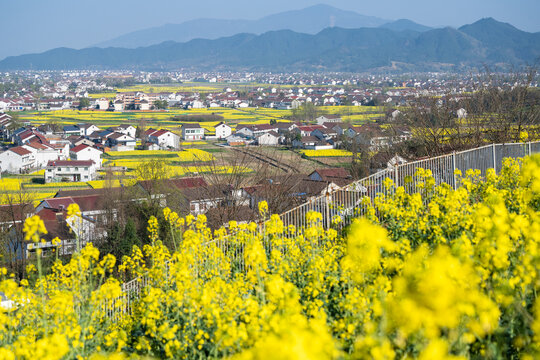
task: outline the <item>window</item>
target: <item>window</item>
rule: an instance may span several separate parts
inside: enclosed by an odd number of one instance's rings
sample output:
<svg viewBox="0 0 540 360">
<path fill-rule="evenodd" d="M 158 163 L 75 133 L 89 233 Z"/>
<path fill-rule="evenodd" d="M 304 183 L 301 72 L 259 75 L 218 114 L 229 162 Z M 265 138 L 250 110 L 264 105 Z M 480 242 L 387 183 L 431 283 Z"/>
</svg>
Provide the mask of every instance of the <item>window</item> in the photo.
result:
<svg viewBox="0 0 540 360">
<path fill-rule="evenodd" d="M 88 167 L 85 167 L 84 170 L 87 171 L 88 171 Z"/>
<path fill-rule="evenodd" d="M 78 171 L 79 170 L 78 167 L 75 167 L 75 171 Z"/>
</svg>

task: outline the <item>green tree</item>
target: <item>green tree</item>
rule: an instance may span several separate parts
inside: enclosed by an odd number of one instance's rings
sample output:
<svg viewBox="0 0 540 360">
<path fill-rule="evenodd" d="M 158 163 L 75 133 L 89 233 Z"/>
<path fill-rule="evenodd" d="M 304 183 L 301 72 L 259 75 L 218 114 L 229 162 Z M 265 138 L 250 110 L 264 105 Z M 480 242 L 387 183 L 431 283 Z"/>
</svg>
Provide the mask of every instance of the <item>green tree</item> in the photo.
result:
<svg viewBox="0 0 540 360">
<path fill-rule="evenodd" d="M 135 223 L 133 219 L 129 218 L 124 228 L 123 236 L 121 238 L 118 245 L 118 254 L 117 258 L 121 259 L 121 256 L 128 255 L 130 254 L 132 249 L 134 245 L 141 247 L 142 243 L 137 233 L 137 229 Z"/>
<path fill-rule="evenodd" d="M 90 106 L 90 102 L 88 98 L 79 98 L 79 104 L 78 109 L 80 110 L 84 108 L 88 108 Z"/>
<path fill-rule="evenodd" d="M 155 100 L 153 104 L 154 108 L 157 109 L 166 109 L 168 106 L 168 102 L 165 100 Z"/>
</svg>

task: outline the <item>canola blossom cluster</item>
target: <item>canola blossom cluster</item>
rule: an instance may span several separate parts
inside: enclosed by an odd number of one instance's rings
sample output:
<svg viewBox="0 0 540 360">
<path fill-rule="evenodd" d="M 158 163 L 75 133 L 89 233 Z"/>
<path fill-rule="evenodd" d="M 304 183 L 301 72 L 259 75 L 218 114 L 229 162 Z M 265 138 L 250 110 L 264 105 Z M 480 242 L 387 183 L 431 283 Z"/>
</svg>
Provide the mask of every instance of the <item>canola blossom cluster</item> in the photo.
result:
<svg viewBox="0 0 540 360">
<path fill-rule="evenodd" d="M 491 170 L 484 176 L 475 171 L 456 175 L 462 185 L 456 190 L 445 184 L 437 187 L 430 171 L 421 170 L 416 174 L 418 186 L 411 192 L 386 180 L 386 192 L 364 202 L 366 217 L 357 219 L 334 217 L 331 228 L 323 228 L 323 216 L 317 212 L 309 212 L 304 229 L 284 226 L 278 215 L 269 215 L 265 203 L 258 205 L 262 220 L 259 224 L 230 222 L 228 227 L 211 232 L 204 216 L 182 218 L 167 208 L 163 212 L 167 225 L 162 227 L 154 216 L 148 223 L 149 242 L 142 249 L 137 247 L 116 266 L 114 256 L 101 254 L 90 243 L 65 264 L 57 261 L 49 275 L 37 276 L 35 268 L 28 269 L 30 278 L 17 282 L 0 268 L 0 289 L 14 304 L 0 310 L 0 358 L 12 359 L 113 358 L 143 357 L 184 359 L 205 358 L 260 359 L 465 359 L 538 358 L 540 354 L 540 302 L 537 298 L 540 282 L 540 156 L 518 161 L 506 160 L 499 176 Z M 122 300 L 120 281 L 140 277 L 141 296 L 130 298 L 129 308 Z M 27 222 L 27 239 L 37 242 L 44 230 L 38 217 Z M 162 244 L 163 230 L 173 237 L 174 249 L 168 249 Z"/>
</svg>

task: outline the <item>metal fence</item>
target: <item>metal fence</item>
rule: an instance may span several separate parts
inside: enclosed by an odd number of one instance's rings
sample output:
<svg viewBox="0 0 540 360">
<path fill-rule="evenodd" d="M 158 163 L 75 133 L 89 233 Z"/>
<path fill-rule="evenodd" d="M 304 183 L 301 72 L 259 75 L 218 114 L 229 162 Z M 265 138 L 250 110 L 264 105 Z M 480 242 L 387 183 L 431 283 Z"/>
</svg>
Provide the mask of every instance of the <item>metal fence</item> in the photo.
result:
<svg viewBox="0 0 540 360">
<path fill-rule="evenodd" d="M 340 226 L 347 226 L 354 217 L 363 215 L 367 209 L 365 205 L 366 198 L 372 202 L 378 194 L 387 192 L 387 188 L 384 183 L 387 178 L 391 179 L 396 186 L 403 186 L 407 192 L 416 191 L 418 180 L 415 175 L 418 169 L 430 170 L 437 186 L 444 183 L 456 188 L 460 186 L 454 171 L 459 170 L 464 174 L 469 170 L 479 170 L 483 177 L 490 168 L 498 173 L 502 167 L 504 158 L 521 158 L 531 154 L 540 152 L 540 142 L 531 142 L 527 143 L 494 144 L 441 156 L 414 161 L 386 169 L 331 192 L 311 199 L 307 202 L 280 215 L 280 219 L 285 227 L 294 226 L 298 233 L 307 225 L 306 215 L 311 211 L 322 213 L 322 224 L 324 228 L 330 228 L 333 219 L 337 216 L 341 218 Z M 131 312 L 132 302 L 139 298 L 141 293 L 148 283 L 148 276 L 144 275 L 122 285 L 123 297 L 106 306 L 108 316 L 115 319 Z M 243 248 L 232 244 L 226 239 L 216 239 L 202 245 L 206 246 L 215 245 L 227 256 L 237 264 L 237 269 L 244 272 L 245 268 L 243 260 Z"/>
</svg>

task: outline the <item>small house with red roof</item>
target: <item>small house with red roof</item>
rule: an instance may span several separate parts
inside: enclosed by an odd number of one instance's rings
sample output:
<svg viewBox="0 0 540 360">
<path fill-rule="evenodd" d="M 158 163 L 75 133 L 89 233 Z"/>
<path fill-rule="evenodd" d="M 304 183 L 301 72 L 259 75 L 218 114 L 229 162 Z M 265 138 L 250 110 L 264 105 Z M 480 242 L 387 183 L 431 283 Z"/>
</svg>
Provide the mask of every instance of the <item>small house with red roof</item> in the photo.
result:
<svg viewBox="0 0 540 360">
<path fill-rule="evenodd" d="M 52 147 L 49 143 L 42 143 L 37 141 L 33 141 L 22 146 L 24 148 L 32 152 L 35 159 L 34 168 L 41 168 L 45 167 L 49 160 L 57 160 L 59 157 L 57 150 Z"/>
<path fill-rule="evenodd" d="M 101 166 L 101 158 L 102 152 L 94 147 L 89 146 L 85 144 L 81 144 L 70 149 L 70 156 L 71 160 L 92 160 L 97 166 Z"/>
<path fill-rule="evenodd" d="M 21 146 L 16 146 L 18 147 L 13 147 L 1 153 L 0 154 L 0 172 L 18 173 L 22 173 L 34 167 L 35 167 L 35 157 L 33 153 L 27 149 Z"/>
<path fill-rule="evenodd" d="M 147 141 L 154 144 L 158 145 L 160 149 L 164 150 L 173 149 L 178 150 L 180 146 L 180 136 L 177 135 L 168 130 L 160 129 L 152 132 L 147 135 Z"/>
</svg>

